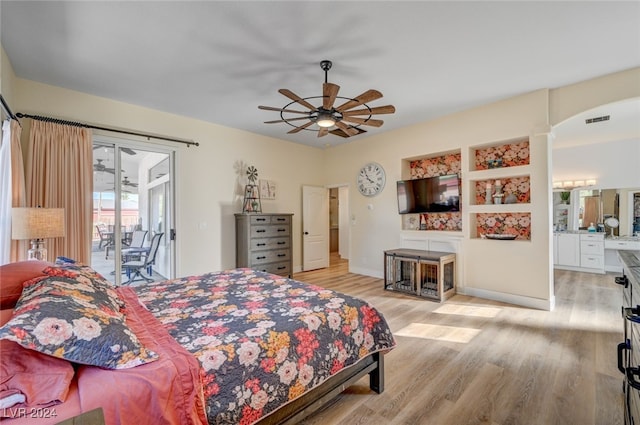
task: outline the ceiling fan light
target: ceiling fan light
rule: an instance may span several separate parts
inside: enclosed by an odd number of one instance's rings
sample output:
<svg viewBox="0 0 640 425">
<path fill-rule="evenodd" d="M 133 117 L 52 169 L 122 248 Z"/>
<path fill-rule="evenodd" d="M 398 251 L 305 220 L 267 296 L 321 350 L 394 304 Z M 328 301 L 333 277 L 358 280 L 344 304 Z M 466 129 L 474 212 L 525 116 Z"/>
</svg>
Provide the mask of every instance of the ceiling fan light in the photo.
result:
<svg viewBox="0 0 640 425">
<path fill-rule="evenodd" d="M 335 123 L 335 121 L 330 117 L 322 117 L 317 120 L 317 125 L 324 128 L 328 128 L 334 125 Z"/>
</svg>

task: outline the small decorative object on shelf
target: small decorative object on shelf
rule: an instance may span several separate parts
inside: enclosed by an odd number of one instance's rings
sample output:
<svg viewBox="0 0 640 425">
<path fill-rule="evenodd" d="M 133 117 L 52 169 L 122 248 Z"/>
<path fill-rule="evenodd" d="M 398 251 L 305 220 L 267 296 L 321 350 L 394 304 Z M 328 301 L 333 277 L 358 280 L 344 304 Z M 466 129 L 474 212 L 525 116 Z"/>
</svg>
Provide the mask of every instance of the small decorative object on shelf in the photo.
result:
<svg viewBox="0 0 640 425">
<path fill-rule="evenodd" d="M 492 202 L 492 186 L 490 182 L 487 182 L 486 185 L 485 190 L 486 188 L 485 200 L 485 204 L 491 204 Z"/>
<path fill-rule="evenodd" d="M 501 180 L 496 180 L 495 183 L 495 193 L 493 197 L 494 204 L 501 204 L 504 194 L 502 191 L 502 185 Z"/>
<path fill-rule="evenodd" d="M 250 183 L 245 186 L 245 190 L 243 206 L 243 212 L 251 212 L 258 213 L 262 212 L 261 207 L 260 195 L 258 186 L 256 185 L 256 181 L 258 177 L 258 173 L 257 169 L 253 166 L 249 166 L 246 173 L 248 179 Z"/>
<path fill-rule="evenodd" d="M 513 204 L 517 203 L 517 198 L 513 193 L 509 193 L 505 198 L 504 203 L 507 204 Z"/>
<path fill-rule="evenodd" d="M 482 234 L 481 237 L 482 239 L 503 240 L 513 240 L 517 238 L 517 235 L 509 234 Z"/>
<path fill-rule="evenodd" d="M 487 160 L 487 167 L 490 169 L 498 168 L 502 168 L 502 158 L 497 158 L 499 159 L 491 159 Z"/>
</svg>

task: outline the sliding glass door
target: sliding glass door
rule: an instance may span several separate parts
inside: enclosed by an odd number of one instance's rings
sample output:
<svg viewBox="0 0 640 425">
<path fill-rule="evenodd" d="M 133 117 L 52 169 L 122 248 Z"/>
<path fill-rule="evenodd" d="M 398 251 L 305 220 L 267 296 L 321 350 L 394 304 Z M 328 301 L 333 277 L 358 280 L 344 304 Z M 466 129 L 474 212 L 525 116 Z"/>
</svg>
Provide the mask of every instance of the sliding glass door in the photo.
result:
<svg viewBox="0 0 640 425">
<path fill-rule="evenodd" d="M 93 215 L 94 227 L 92 261 L 92 267 L 116 285 L 168 279 L 174 277 L 175 269 L 173 242 L 174 227 L 172 210 L 173 206 L 172 176 L 174 152 L 165 147 L 157 149 L 131 141 L 95 136 L 94 141 L 94 196 Z"/>
</svg>

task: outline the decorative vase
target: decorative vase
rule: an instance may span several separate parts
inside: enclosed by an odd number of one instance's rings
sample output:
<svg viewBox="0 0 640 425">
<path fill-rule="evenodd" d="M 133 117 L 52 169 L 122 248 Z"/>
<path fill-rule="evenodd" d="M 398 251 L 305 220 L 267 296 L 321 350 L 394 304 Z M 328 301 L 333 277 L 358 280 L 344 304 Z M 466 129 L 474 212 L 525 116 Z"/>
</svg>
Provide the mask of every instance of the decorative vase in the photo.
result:
<svg viewBox="0 0 640 425">
<path fill-rule="evenodd" d="M 513 193 L 509 193 L 505 198 L 504 204 L 512 204 L 517 203 L 517 198 Z"/>
</svg>

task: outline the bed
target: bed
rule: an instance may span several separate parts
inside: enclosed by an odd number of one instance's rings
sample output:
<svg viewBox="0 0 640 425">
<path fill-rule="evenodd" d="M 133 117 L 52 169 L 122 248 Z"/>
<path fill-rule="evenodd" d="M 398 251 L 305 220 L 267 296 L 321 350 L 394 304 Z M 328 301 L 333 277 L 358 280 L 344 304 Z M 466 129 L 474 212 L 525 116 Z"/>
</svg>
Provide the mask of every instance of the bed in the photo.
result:
<svg viewBox="0 0 640 425">
<path fill-rule="evenodd" d="M 16 307 L 1 311 L 10 320 L 0 328 L 2 375 L 0 382 L 0 414 L 9 425 L 28 423 L 53 424 L 100 407 L 106 423 L 175 424 L 256 424 L 295 423 L 320 408 L 350 385 L 368 374 L 371 389 L 380 394 L 384 389 L 384 354 L 395 347 L 395 340 L 383 316 L 374 308 L 362 300 L 323 288 L 251 269 L 234 269 L 131 287 L 112 288 L 101 276 L 85 266 L 65 262 L 44 267 L 42 274 L 25 280 Z M 0 272 L 0 286 L 4 298 L 8 273 Z M 6 407 L 13 400 L 31 392 L 29 399 Z"/>
</svg>

